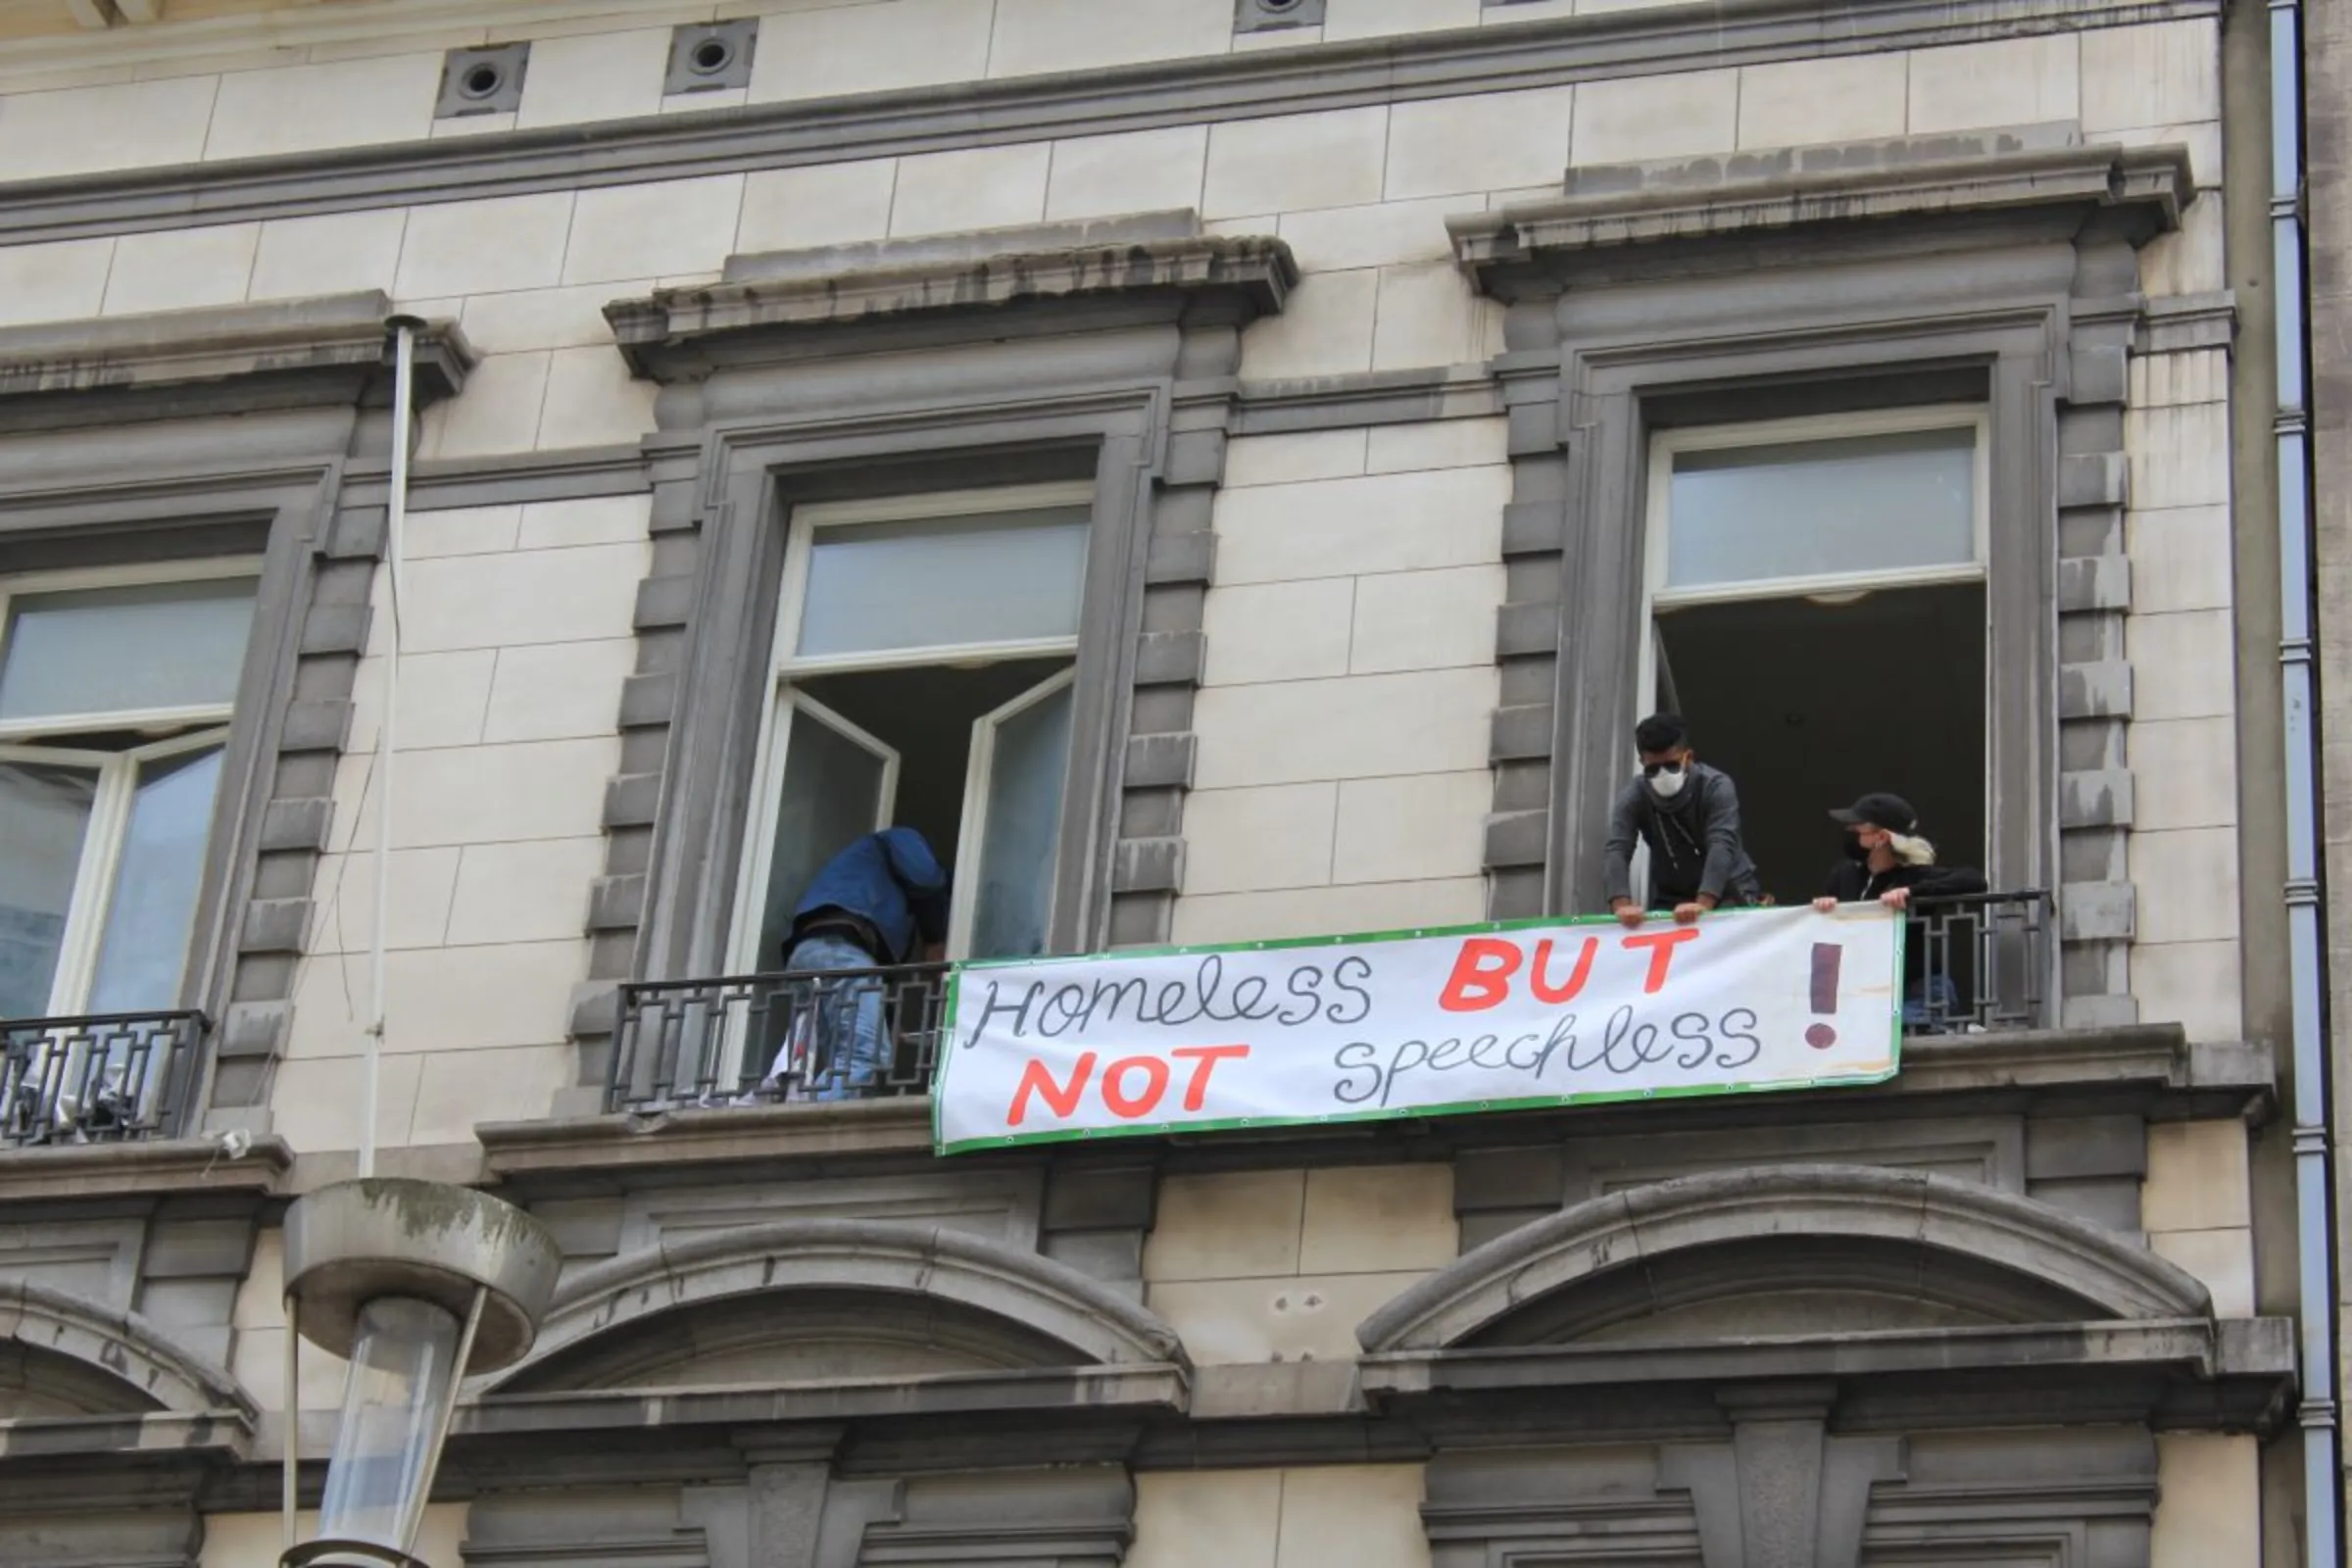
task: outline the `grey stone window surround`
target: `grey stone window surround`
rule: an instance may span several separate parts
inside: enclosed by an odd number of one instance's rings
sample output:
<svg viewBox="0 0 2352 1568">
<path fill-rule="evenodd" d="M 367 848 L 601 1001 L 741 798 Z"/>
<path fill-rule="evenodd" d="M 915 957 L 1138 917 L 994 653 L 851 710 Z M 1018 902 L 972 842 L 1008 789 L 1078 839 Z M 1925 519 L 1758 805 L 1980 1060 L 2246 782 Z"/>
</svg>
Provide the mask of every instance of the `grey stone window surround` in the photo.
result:
<svg viewBox="0 0 2352 1568">
<path fill-rule="evenodd" d="M 335 768 L 348 727 L 351 686 L 368 633 L 369 596 L 382 531 L 381 469 L 389 387 L 382 322 L 391 306 L 381 293 L 0 330 L 0 573 L 255 554 L 264 562 L 180 1001 L 214 1019 L 198 1124 L 180 1135 L 226 1125 L 267 1134 L 269 1081 L 312 920 L 311 882 L 330 826 Z M 455 391 L 470 357 L 446 325 L 423 334 L 418 379 L 420 403 Z M 126 1153 L 117 1179 L 170 1184 L 179 1167 Z"/>
<path fill-rule="evenodd" d="M 1993 766 L 1986 871 L 1997 887 L 2052 887 L 2060 904 L 2059 1022 L 2077 1026 L 2127 1024 L 2136 1016 L 2127 972 L 2132 903 L 2125 853 L 2132 798 L 2123 754 L 2131 692 L 2121 625 L 2131 593 L 2123 549 L 2125 364 L 2143 316 L 2134 246 L 2177 221 L 2190 185 L 2181 150 L 2080 147 L 2066 126 L 1575 172 L 1563 200 L 1453 220 L 1457 256 L 1484 290 L 1506 302 L 1505 353 L 1494 364 L 1508 411 L 1515 493 L 1505 520 L 1506 598 L 1496 639 L 1503 690 L 1493 742 L 1497 788 L 1487 840 L 1491 913 L 1501 919 L 1597 906 L 1600 841 L 1634 713 L 1648 435 L 1682 403 L 1723 418 L 1749 398 L 1750 418 L 1787 412 L 1793 387 L 1836 403 L 1837 386 L 1911 378 L 1921 398 L 1982 376 L 1990 428 Z"/>
<path fill-rule="evenodd" d="M 635 371 L 662 385 L 645 454 L 654 488 L 654 565 L 638 602 L 639 663 L 622 697 L 622 765 L 607 796 L 608 869 L 591 902 L 591 976 L 574 1004 L 582 1076 L 556 1113 L 600 1110 L 617 982 L 714 974 L 723 962 L 761 712 L 769 699 L 769 655 L 789 506 L 818 496 L 890 494 L 1048 475 L 1092 477 L 1095 501 L 1052 941 L 1058 952 L 1165 940 L 1183 863 L 1182 802 L 1193 768 L 1192 708 L 1202 661 L 1200 618 L 1211 564 L 1210 501 L 1222 469 L 1242 326 L 1280 307 L 1297 274 L 1286 248 L 1271 240 L 1202 238 L 1190 212 L 732 260 L 722 283 L 614 303 L 607 312 Z"/>
<path fill-rule="evenodd" d="M 1710 7 L 1635 8 L 1581 17 L 1507 22 L 1508 26 L 1453 29 L 1110 68 L 1076 79 L 1064 74 L 961 83 L 949 99 L 934 87 L 734 109 L 706 122 L 681 122 L 676 115 L 284 156 L 0 183 L 0 239 L 13 244 L 623 184 L 1138 130 L 1796 60 L 1809 60 L 2220 17 L 2220 0 L 1738 0 Z"/>
</svg>

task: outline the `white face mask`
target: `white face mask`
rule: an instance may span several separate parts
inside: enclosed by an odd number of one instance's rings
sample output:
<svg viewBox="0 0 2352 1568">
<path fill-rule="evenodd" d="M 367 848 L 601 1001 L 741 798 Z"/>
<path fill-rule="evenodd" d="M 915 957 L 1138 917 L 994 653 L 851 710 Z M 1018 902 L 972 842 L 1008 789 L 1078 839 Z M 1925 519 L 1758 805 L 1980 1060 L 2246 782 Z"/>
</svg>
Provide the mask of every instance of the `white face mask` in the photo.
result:
<svg viewBox="0 0 2352 1568">
<path fill-rule="evenodd" d="M 1647 777 L 1645 781 L 1653 794 L 1661 800 L 1671 800 L 1681 793 L 1688 779 L 1688 769 L 1679 767 L 1671 770 L 1662 768 L 1655 774 Z"/>
</svg>

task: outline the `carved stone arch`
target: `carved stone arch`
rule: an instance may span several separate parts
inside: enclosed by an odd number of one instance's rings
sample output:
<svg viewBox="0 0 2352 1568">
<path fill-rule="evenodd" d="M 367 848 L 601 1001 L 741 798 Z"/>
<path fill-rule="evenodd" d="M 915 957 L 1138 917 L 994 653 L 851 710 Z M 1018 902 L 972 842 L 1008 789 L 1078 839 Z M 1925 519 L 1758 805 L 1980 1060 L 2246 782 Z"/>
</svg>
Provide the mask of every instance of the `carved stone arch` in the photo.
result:
<svg viewBox="0 0 2352 1568">
<path fill-rule="evenodd" d="M 1141 1305 L 1063 1264 L 971 1234 L 928 1224 L 841 1219 L 782 1221 L 666 1245 L 587 1269 L 560 1292 L 532 1356 L 485 1391 L 512 1394 L 652 1383 L 697 1361 L 722 1364 L 735 1382 L 732 1360 L 800 1345 L 817 1375 L 857 1375 L 842 1347 L 860 1347 L 917 1358 L 899 1373 L 1031 1367 L 1185 1365 L 1185 1353 L 1174 1330 Z"/>
<path fill-rule="evenodd" d="M 0 1418 L 66 1415 L 233 1414 L 249 1425 L 258 1417 L 258 1406 L 230 1373 L 176 1345 L 145 1319 L 43 1285 L 0 1281 Z"/>
<path fill-rule="evenodd" d="M 1358 1327 L 1358 1340 L 1372 1353 L 1642 1337 L 1643 1323 L 1663 1323 L 1667 1338 L 1705 1338 L 1710 1317 L 1725 1337 L 1780 1331 L 1756 1303 L 1787 1297 L 1797 1333 L 1831 1333 L 1872 1327 L 2211 1318 L 2207 1289 L 2179 1267 L 2097 1227 L 2038 1202 L 1927 1172 L 1815 1164 L 1723 1171 L 1639 1187 L 1578 1204 L 1481 1247 L 1386 1304 Z M 1874 1306 L 1895 1314 L 1884 1323 L 1869 1318 Z"/>
</svg>

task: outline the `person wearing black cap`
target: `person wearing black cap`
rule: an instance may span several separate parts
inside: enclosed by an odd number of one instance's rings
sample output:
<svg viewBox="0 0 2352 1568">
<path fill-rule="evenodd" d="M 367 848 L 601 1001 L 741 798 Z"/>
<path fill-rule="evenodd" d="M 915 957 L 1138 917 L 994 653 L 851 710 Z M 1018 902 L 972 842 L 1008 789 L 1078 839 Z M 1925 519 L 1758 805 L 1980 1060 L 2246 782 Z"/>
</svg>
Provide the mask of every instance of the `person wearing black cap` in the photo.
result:
<svg viewBox="0 0 2352 1568">
<path fill-rule="evenodd" d="M 1641 926 L 1648 912 L 1632 897 L 1632 858 L 1637 839 L 1649 849 L 1650 910 L 1670 911 L 1678 923 L 1690 924 L 1710 908 L 1759 903 L 1761 888 L 1755 865 L 1744 848 L 1736 787 L 1728 775 L 1695 760 L 1683 719 L 1662 712 L 1642 719 L 1635 730 L 1641 772 L 1623 787 L 1614 804 L 1604 853 L 1604 889 L 1612 911 L 1627 927 Z"/>
<path fill-rule="evenodd" d="M 1952 897 L 1984 893 L 1987 881 L 1978 869 L 1938 866 L 1935 845 L 1920 835 L 1916 812 L 1906 800 L 1890 793 L 1873 792 L 1829 814 L 1846 830 L 1845 858 L 1830 870 L 1824 895 L 1813 902 L 1816 909 L 1827 913 L 1840 904 L 1875 900 L 1895 910 L 1908 910 L 1915 898 Z M 1929 1024 L 1939 1009 L 1948 1012 L 1955 1000 L 1949 974 L 1927 975 L 1930 943 L 1914 940 L 1907 943 L 1904 1024 L 1915 1029 Z"/>
</svg>

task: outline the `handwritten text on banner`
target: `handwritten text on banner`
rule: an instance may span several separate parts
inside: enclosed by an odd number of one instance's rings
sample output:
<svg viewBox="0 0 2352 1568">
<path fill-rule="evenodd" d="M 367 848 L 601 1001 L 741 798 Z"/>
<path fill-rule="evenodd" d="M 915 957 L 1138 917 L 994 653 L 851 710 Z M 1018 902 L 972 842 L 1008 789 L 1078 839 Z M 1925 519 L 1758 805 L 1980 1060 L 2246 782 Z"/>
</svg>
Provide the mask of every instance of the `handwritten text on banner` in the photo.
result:
<svg viewBox="0 0 2352 1568">
<path fill-rule="evenodd" d="M 1897 1070 L 1901 921 L 1870 904 L 1823 915 L 1808 908 L 1716 913 L 1691 926 L 1578 922 L 1401 936 L 970 965 L 956 976 L 935 1110 L 943 1152 L 1042 1140 L 1236 1126 L 1452 1113 L 1584 1102 L 1882 1081 Z"/>
</svg>

